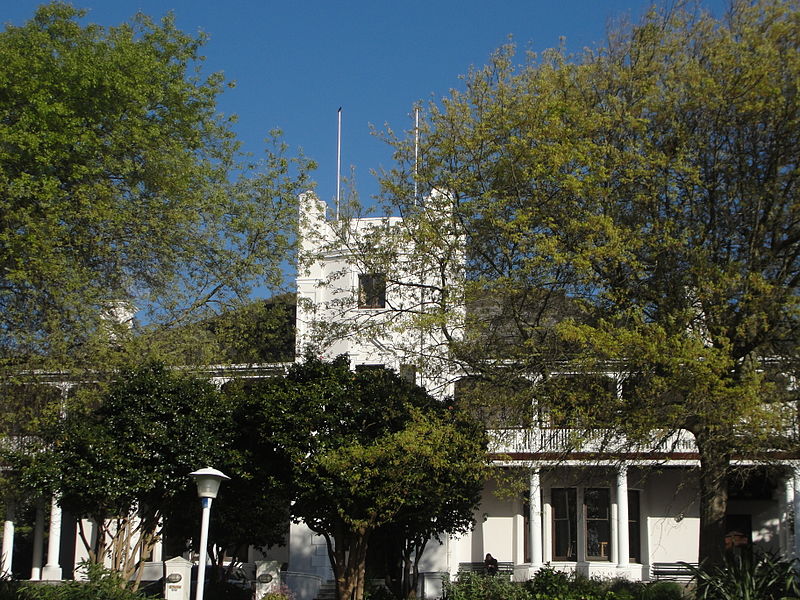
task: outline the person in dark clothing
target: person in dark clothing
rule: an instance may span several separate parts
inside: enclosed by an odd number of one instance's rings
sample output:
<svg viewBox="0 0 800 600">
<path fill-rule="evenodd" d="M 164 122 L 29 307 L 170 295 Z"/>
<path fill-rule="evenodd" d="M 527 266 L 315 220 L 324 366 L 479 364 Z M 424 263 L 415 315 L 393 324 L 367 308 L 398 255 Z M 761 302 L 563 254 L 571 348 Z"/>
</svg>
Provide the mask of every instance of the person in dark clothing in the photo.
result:
<svg viewBox="0 0 800 600">
<path fill-rule="evenodd" d="M 498 561 L 489 553 L 487 553 L 484 562 L 485 568 L 487 575 L 494 576 L 498 573 Z"/>
</svg>

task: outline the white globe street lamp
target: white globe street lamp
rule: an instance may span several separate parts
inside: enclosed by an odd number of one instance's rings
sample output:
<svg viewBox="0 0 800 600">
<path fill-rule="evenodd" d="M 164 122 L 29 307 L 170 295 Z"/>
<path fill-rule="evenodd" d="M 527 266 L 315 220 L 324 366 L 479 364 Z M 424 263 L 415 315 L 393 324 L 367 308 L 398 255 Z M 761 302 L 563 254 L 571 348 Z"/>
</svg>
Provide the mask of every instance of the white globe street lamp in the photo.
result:
<svg viewBox="0 0 800 600">
<path fill-rule="evenodd" d="M 222 481 L 230 478 L 218 470 L 208 467 L 189 474 L 195 479 L 202 506 L 201 532 L 199 550 L 198 577 L 196 591 L 196 600 L 202 600 L 204 588 L 205 569 L 207 556 L 208 533 L 212 500 L 217 497 L 218 490 Z"/>
</svg>

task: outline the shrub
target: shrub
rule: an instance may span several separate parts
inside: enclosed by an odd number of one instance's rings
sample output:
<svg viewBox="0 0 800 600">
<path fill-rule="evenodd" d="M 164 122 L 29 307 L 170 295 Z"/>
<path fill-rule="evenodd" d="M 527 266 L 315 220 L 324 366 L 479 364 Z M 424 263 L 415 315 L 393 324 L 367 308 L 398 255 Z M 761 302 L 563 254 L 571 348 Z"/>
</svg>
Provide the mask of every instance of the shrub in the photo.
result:
<svg viewBox="0 0 800 600">
<path fill-rule="evenodd" d="M 531 596 L 535 600 L 628 600 L 634 597 L 626 591 L 619 595 L 611 589 L 614 582 L 588 578 L 580 575 L 576 575 L 558 571 L 549 566 L 539 570 L 533 578 L 525 584 Z"/>
<path fill-rule="evenodd" d="M 615 600 L 644 600 L 645 586 L 642 582 L 619 578 L 611 580 L 608 584 L 608 589 L 613 593 Z"/>
<path fill-rule="evenodd" d="M 537 571 L 534 577 L 526 583 L 526 587 L 531 593 L 534 598 L 541 598 L 560 597 L 570 592 L 571 578 L 566 572 L 558 571 L 551 567 L 547 566 Z"/>
<path fill-rule="evenodd" d="M 682 600 L 686 597 L 684 593 L 684 588 L 678 583 L 671 581 L 658 581 L 649 584 L 642 590 L 641 600 Z"/>
<path fill-rule="evenodd" d="M 268 593 L 263 596 L 261 600 L 294 600 L 294 595 L 291 591 L 286 585 L 282 584 L 278 591 Z"/>
<path fill-rule="evenodd" d="M 140 593 L 130 591 L 125 587 L 125 583 L 119 574 L 94 563 L 82 563 L 81 567 L 87 577 L 87 581 L 66 581 L 58 585 L 36 584 L 21 584 L 17 592 L 16 598 L 20 600 L 142 600 L 146 597 Z"/>
<path fill-rule="evenodd" d="M 17 598 L 18 589 L 20 585 L 19 581 L 4 575 L 0 577 L 0 600 L 16 600 Z"/>
<path fill-rule="evenodd" d="M 475 573 L 466 572 L 459 574 L 458 580 L 454 582 L 444 581 L 443 590 L 443 600 L 531 600 L 531 596 L 524 586 L 513 582 L 501 576 L 488 576 Z"/>
<path fill-rule="evenodd" d="M 798 578 L 796 560 L 783 560 L 773 554 L 761 552 L 750 547 L 742 547 L 733 552 L 727 552 L 722 565 L 709 568 L 692 568 L 697 586 L 697 599 L 702 600 L 780 600 L 788 598 L 800 598 L 800 582 Z"/>
</svg>

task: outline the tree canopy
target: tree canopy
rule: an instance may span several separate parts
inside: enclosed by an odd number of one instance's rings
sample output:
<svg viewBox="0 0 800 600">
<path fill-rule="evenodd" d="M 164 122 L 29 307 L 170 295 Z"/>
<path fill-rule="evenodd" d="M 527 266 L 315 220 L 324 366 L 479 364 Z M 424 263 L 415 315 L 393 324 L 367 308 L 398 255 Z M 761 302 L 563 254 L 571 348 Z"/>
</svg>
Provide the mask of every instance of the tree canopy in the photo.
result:
<svg viewBox="0 0 800 600">
<path fill-rule="evenodd" d="M 640 23 L 615 30 L 603 47 L 571 57 L 558 50 L 517 59 L 512 46 L 499 49 L 485 67 L 471 70 L 460 89 L 430 106 L 421 132 L 417 164 L 413 141 L 388 136 L 397 149 L 398 167 L 382 177 L 387 201 L 406 216 L 405 240 L 412 240 L 420 269 L 456 275 L 426 290 L 429 300 L 418 321 L 442 327 L 455 322 L 464 327 L 449 344 L 453 357 L 477 373 L 509 380 L 514 370 L 538 401 L 542 412 L 558 411 L 561 395 L 548 382 L 552 373 L 617 371 L 625 380 L 623 397 L 609 402 L 606 413 L 620 432 L 641 440 L 654 428 L 684 428 L 694 433 L 700 455 L 701 557 L 718 557 L 722 542 L 728 477 L 735 457 L 756 459 L 775 447 L 795 448 L 793 438 L 778 440 L 794 424 L 793 395 L 776 374 L 794 372 L 798 356 L 800 263 L 799 138 L 800 6 L 796 1 L 734 1 L 722 20 L 680 5 L 672 10 L 652 10 Z M 468 312 L 454 322 L 451 298 L 461 295 Z M 466 241 L 464 258 L 451 252 L 453 238 Z M 433 195 L 426 205 L 413 196 L 414 186 Z M 391 278 L 391 259 L 383 267 Z M 448 263 L 463 260 L 461 270 Z"/>
<path fill-rule="evenodd" d="M 286 378 L 262 382 L 264 399 L 269 397 L 279 428 L 275 438 L 292 469 L 292 515 L 326 538 L 340 598 L 363 597 L 366 555 L 371 534 L 383 524 L 406 524 L 413 538 L 448 531 L 461 531 L 471 523 L 473 512 L 480 499 L 486 458 L 484 434 L 470 420 L 450 413 L 452 409 L 438 403 L 422 389 L 388 369 L 374 368 L 352 371 L 344 355 L 329 363 L 311 357 L 291 368 Z M 424 523 L 415 520 L 417 511 L 431 508 L 442 512 Z"/>
<path fill-rule="evenodd" d="M 296 195 L 310 185 L 306 177 L 309 161 L 285 157 L 286 149 L 273 131 L 264 160 L 250 165 L 243 160 L 230 127 L 232 120 L 217 113 L 216 100 L 227 84 L 220 73 L 203 74 L 202 37 L 179 32 L 170 14 L 157 24 L 139 13 L 128 23 L 108 28 L 84 23 L 84 12 L 62 2 L 41 6 L 29 23 L 0 31 L 0 253 L 0 359 L 12 366 L 59 366 L 96 364 L 122 344 L 124 330 L 135 312 L 146 327 L 181 324 L 247 300 L 252 286 L 276 287 L 291 247 Z"/>
<path fill-rule="evenodd" d="M 64 416 L 54 415 L 48 426 L 40 428 L 39 453 L 27 448 L 8 456 L 16 470 L 17 486 L 37 497 L 55 493 L 61 506 L 75 517 L 90 519 L 101 534 L 94 535 L 79 522 L 79 534 L 92 560 L 102 564 L 108 559 L 126 581 L 136 573 L 142 559 L 166 531 L 169 547 L 181 550 L 195 536 L 201 508 L 188 473 L 211 464 L 233 478 L 220 492 L 221 501 L 213 521 L 213 542 L 231 557 L 237 558 L 242 547 L 283 544 L 288 512 L 286 465 L 279 455 L 262 452 L 253 456 L 254 428 L 265 423 L 233 394 L 223 394 L 214 384 L 202 378 L 152 364 L 119 373 L 106 392 L 89 387 L 77 388 L 63 408 Z"/>
</svg>

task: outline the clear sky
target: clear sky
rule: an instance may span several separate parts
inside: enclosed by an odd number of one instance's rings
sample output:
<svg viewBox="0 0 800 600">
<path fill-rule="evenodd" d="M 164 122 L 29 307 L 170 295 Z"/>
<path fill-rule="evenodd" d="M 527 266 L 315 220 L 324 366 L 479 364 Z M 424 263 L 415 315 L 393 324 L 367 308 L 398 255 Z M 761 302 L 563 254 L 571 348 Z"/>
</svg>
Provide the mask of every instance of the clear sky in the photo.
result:
<svg viewBox="0 0 800 600">
<path fill-rule="evenodd" d="M 636 21 L 652 2 L 648 0 L 302 0 L 280 2 L 264 0 L 74 0 L 73 5 L 89 10 L 87 21 L 116 26 L 140 10 L 156 19 L 172 9 L 179 27 L 188 32 L 202 31 L 211 36 L 205 49 L 209 71 L 221 71 L 237 85 L 220 97 L 220 111 L 240 116 L 236 130 L 246 150 L 256 155 L 262 151 L 264 135 L 272 128 L 281 128 L 290 147 L 300 147 L 320 165 L 314 177 L 319 195 L 328 202 L 335 198 L 337 109 L 343 107 L 342 173 L 346 176 L 354 166 L 358 192 L 365 203 L 379 190 L 370 170 L 391 165 L 391 149 L 370 134 L 370 124 L 382 129 L 385 123 L 398 131 L 412 127 L 412 104 L 441 97 L 460 84 L 459 78 L 471 65 L 482 66 L 491 52 L 512 37 L 520 48 L 537 51 L 556 46 L 563 35 L 568 50 L 577 51 L 586 46 L 601 45 L 608 25 L 623 17 Z M 0 22 L 18 25 L 29 19 L 40 3 L 32 0 L 5 0 L 0 7 Z M 719 17 L 728 0 L 702 0 L 703 5 Z"/>
</svg>

